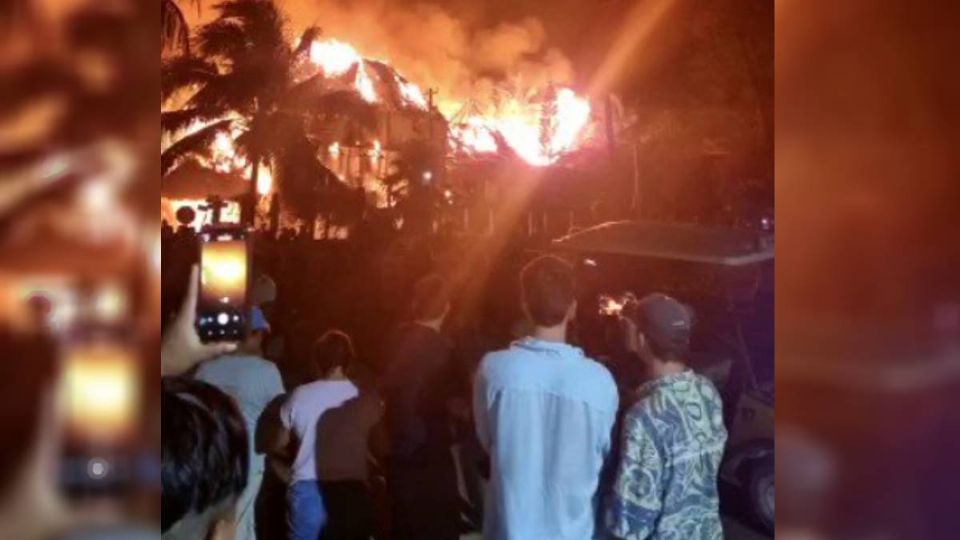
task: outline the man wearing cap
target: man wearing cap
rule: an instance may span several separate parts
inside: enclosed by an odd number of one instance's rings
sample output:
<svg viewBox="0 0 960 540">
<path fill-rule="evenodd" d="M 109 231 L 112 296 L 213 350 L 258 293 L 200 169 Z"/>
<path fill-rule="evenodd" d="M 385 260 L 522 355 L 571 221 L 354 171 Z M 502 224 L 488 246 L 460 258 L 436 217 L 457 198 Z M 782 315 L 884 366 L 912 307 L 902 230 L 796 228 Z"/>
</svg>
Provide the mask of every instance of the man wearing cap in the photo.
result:
<svg viewBox="0 0 960 540">
<path fill-rule="evenodd" d="M 254 440 L 260 418 L 269 404 L 285 392 L 280 373 L 275 364 L 264 359 L 262 355 L 262 344 L 264 336 L 269 330 L 269 325 L 262 311 L 258 307 L 251 310 L 249 335 L 234 353 L 201 363 L 194 377 L 217 387 L 235 400 L 244 418 L 249 440 L 249 472 L 247 486 L 237 503 L 237 540 L 255 540 L 254 504 L 262 482 L 265 466 L 265 456 L 257 451 Z"/>
<path fill-rule="evenodd" d="M 625 306 L 623 315 L 627 346 L 643 363 L 651 378 L 638 389 L 638 400 L 627 412 L 623 421 L 620 461 L 612 493 L 607 503 L 606 516 L 607 530 L 613 537 L 628 540 L 654 539 L 719 540 L 723 538 L 717 489 L 717 476 L 727 437 L 719 394 L 710 381 L 690 370 L 685 363 L 693 327 L 693 313 L 688 307 L 666 295 L 654 294 Z"/>
</svg>

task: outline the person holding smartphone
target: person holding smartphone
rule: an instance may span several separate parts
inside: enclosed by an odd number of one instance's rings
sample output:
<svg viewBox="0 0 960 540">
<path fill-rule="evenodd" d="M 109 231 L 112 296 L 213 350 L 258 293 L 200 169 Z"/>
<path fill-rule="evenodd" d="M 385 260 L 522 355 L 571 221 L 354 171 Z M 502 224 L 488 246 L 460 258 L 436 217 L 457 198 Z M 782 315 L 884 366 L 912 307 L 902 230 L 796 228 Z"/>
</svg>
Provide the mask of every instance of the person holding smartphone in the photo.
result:
<svg viewBox="0 0 960 540">
<path fill-rule="evenodd" d="M 249 332 L 244 342 L 240 344 L 235 352 L 201 363 L 197 369 L 195 378 L 218 387 L 236 401 L 243 415 L 247 428 L 250 463 L 247 487 L 238 503 L 238 515 L 237 540 L 252 540 L 256 538 L 254 504 L 262 482 L 265 469 L 265 455 L 256 451 L 255 438 L 258 424 L 268 405 L 285 392 L 280 372 L 275 364 L 263 358 L 262 347 L 263 340 L 270 327 L 260 309 L 254 308 L 250 311 Z"/>
</svg>

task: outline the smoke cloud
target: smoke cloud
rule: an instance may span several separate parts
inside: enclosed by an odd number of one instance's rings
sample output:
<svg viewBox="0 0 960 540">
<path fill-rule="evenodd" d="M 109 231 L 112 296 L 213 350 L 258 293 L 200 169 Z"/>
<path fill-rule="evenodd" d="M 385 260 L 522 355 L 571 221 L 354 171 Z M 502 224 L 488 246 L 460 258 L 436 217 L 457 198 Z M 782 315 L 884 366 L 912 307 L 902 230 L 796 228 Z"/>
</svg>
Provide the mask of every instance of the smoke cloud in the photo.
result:
<svg viewBox="0 0 960 540">
<path fill-rule="evenodd" d="M 573 81 L 574 70 L 571 63 L 560 50 L 550 45 L 544 25 L 532 17 L 485 27 L 471 21 L 466 17 L 459 17 L 439 6 L 422 3 L 401 7 L 389 0 L 376 0 L 348 3 L 337 0 L 290 0 L 279 3 L 289 18 L 291 30 L 297 33 L 313 24 L 323 28 L 325 37 L 350 42 L 362 55 L 390 62 L 402 75 L 424 88 L 438 89 L 438 103 L 444 113 L 451 114 L 471 98 L 486 103 L 496 100 L 497 93 L 508 89 L 512 93 L 528 93 L 549 84 L 564 85 Z"/>
</svg>

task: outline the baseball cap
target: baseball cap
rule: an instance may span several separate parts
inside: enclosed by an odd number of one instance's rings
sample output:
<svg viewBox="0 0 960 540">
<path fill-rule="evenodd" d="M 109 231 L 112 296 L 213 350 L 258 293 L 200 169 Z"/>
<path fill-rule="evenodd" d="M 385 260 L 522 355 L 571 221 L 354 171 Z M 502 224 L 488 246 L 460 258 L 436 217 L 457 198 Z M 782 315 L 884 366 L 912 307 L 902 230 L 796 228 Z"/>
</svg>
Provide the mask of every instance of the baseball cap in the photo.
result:
<svg viewBox="0 0 960 540">
<path fill-rule="evenodd" d="M 639 331 L 662 348 L 674 351 L 678 350 L 685 351 L 689 345 L 694 323 L 694 312 L 690 307 L 667 295 L 660 293 L 655 293 L 644 297 L 635 303 L 628 311 L 627 315 L 636 324 Z"/>
</svg>

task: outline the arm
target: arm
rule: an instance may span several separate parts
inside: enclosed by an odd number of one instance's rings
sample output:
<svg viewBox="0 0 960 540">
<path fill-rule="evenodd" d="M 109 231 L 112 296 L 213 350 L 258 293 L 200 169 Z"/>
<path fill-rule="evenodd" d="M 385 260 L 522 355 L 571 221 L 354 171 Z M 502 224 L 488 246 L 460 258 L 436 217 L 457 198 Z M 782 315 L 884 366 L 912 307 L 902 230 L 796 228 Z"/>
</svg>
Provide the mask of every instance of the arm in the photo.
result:
<svg viewBox="0 0 960 540">
<path fill-rule="evenodd" d="M 611 499 L 607 508 L 606 519 L 607 530 L 615 538 L 630 540 L 640 540 L 648 538 L 653 532 L 662 510 L 662 502 L 664 461 L 653 438 L 657 435 L 644 428 L 643 413 L 636 415 L 630 414 L 625 418 L 622 442 L 622 452 Z"/>
<path fill-rule="evenodd" d="M 256 443 L 258 452 L 265 454 L 267 467 L 279 478 L 285 483 L 289 484 L 291 475 L 289 463 L 293 459 L 289 451 L 291 439 L 290 430 L 287 423 L 281 418 L 285 415 L 282 411 L 285 407 L 285 400 L 283 396 L 278 396 L 268 407 L 260 418 Z"/>
</svg>

